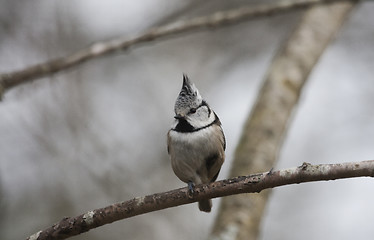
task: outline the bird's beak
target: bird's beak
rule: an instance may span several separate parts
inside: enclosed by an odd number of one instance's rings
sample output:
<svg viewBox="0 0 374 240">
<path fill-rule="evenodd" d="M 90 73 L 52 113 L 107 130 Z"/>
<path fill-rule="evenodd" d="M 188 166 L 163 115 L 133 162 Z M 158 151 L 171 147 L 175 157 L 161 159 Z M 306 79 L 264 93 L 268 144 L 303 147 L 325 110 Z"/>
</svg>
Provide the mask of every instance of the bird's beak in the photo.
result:
<svg viewBox="0 0 374 240">
<path fill-rule="evenodd" d="M 180 115 L 182 114 L 178 114 L 173 117 L 178 120 L 184 119 L 184 116 Z"/>
</svg>

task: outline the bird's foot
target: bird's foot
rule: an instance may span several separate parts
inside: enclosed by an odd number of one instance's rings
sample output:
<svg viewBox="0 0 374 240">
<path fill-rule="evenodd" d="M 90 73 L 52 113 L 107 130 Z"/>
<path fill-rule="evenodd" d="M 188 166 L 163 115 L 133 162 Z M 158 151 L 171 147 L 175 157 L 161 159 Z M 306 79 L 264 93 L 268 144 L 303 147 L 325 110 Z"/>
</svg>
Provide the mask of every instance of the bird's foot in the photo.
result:
<svg viewBox="0 0 374 240">
<path fill-rule="evenodd" d="M 195 184 L 191 181 L 189 182 L 188 183 L 188 196 L 189 198 L 193 198 L 195 192 L 194 188 L 195 190 Z"/>
<path fill-rule="evenodd" d="M 266 175 L 272 175 L 273 173 L 274 167 L 272 167 L 268 172 Z"/>
</svg>

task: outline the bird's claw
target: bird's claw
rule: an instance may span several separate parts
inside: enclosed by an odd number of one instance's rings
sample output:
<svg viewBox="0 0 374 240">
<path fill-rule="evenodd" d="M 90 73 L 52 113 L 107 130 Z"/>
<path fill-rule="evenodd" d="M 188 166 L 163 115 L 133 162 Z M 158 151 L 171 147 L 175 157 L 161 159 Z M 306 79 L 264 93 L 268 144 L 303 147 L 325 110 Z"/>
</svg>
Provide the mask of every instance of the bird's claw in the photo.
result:
<svg viewBox="0 0 374 240">
<path fill-rule="evenodd" d="M 194 187 L 195 189 L 195 184 L 191 181 L 189 182 L 188 183 L 188 196 L 189 198 L 193 198 L 195 192 Z"/>
<path fill-rule="evenodd" d="M 266 175 L 272 175 L 273 173 L 274 167 L 272 167 Z"/>
</svg>

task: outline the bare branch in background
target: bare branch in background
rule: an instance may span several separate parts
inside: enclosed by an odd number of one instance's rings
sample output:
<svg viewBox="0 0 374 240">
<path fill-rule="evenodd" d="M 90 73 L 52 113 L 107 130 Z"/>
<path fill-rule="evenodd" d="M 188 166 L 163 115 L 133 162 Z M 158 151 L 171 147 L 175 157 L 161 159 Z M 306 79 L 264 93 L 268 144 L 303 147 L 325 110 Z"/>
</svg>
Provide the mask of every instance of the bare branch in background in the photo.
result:
<svg viewBox="0 0 374 240">
<path fill-rule="evenodd" d="M 230 24 L 238 23 L 242 21 L 261 16 L 267 16 L 297 9 L 304 9 L 316 4 L 337 2 L 338 1 L 354 1 L 352 0 L 303 0 L 301 1 L 282 1 L 274 5 L 268 5 L 253 7 L 244 7 L 237 9 L 226 11 L 220 11 L 208 16 L 198 17 L 190 20 L 182 21 L 151 29 L 145 33 L 131 39 L 119 38 L 103 42 L 99 42 L 95 43 L 89 47 L 78 51 L 68 56 L 55 59 L 20 70 L 8 73 L 4 73 L 0 75 L 0 97 L 6 91 L 18 85 L 62 71 L 83 63 L 89 60 L 119 51 L 123 51 L 131 47 L 162 38 L 192 31 L 193 30 L 199 30 L 209 28 L 215 28 Z"/>
<path fill-rule="evenodd" d="M 29 237 L 28 240 L 63 239 L 80 234 L 94 228 L 123 219 L 146 213 L 195 202 L 202 199 L 222 197 L 235 194 L 246 193 L 256 193 L 266 189 L 286 185 L 308 182 L 332 180 L 357 177 L 374 177 L 374 160 L 366 161 L 336 164 L 330 164 L 312 165 L 308 163 L 304 163 L 298 167 L 287 169 L 238 177 L 209 184 L 196 186 L 196 193 L 192 199 L 188 197 L 187 188 L 183 188 L 161 193 L 135 198 L 131 200 L 115 204 L 102 208 L 90 211 L 77 217 L 65 218 L 52 226 Z"/>
<path fill-rule="evenodd" d="M 331 40 L 339 30 L 341 25 L 353 6 L 353 3 L 346 2 L 344 3 L 337 3 L 327 6 L 316 6 L 306 11 L 302 17 L 298 26 L 278 53 L 273 60 L 250 116 L 245 124 L 242 135 L 236 150 L 230 176 L 239 176 L 254 172 L 262 172 L 276 165 L 279 150 L 282 145 L 293 110 L 298 102 L 300 94 L 309 74 Z M 270 191 L 265 191 L 260 194 L 248 197 L 243 195 L 236 195 L 222 200 L 210 239 L 222 239 L 228 235 L 233 237 L 229 239 L 244 239 L 248 240 L 257 239 L 260 224 L 263 213 Z"/>
</svg>

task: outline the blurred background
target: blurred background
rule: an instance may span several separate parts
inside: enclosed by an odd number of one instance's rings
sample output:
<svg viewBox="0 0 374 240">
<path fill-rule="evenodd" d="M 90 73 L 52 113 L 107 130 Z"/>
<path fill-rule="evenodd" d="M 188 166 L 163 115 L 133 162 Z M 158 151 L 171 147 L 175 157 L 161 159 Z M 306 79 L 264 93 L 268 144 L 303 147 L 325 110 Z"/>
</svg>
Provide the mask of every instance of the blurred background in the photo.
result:
<svg viewBox="0 0 374 240">
<path fill-rule="evenodd" d="M 218 180 L 227 176 L 243 124 L 255 99 L 265 73 L 274 55 L 299 21 L 301 12 L 294 11 L 216 29 L 186 34 L 165 40 L 148 43 L 131 50 L 91 61 L 76 68 L 15 88 L 7 93 L 0 105 L 0 232 L 0 239 L 22 239 L 68 216 L 75 216 L 90 210 L 135 197 L 186 186 L 172 172 L 166 149 L 166 133 L 172 124 L 174 103 L 182 84 L 182 73 L 187 73 L 203 95 L 220 117 L 227 139 L 227 158 Z M 311 74 L 291 123 L 276 169 L 297 166 L 304 162 L 316 164 L 368 160 L 374 157 L 374 25 L 374 2 L 361 2 L 350 14 L 337 37 L 325 52 Z M 158 0 L 128 1 L 71 0 L 59 1 L 44 0 L 26 1 L 0 0 L 0 73 L 9 72 L 54 58 L 67 55 L 94 42 L 121 36 L 129 38 L 153 26 L 260 2 L 265 4 L 273 1 L 176 1 Z M 344 180 L 293 185 L 274 189 L 263 220 L 260 239 L 371 239 L 374 233 L 373 180 L 368 178 Z M 73 239 L 205 239 L 210 231 L 220 202 L 215 198 L 212 214 L 206 214 L 199 211 L 196 204 L 181 206 L 124 220 L 92 230 Z"/>
</svg>

